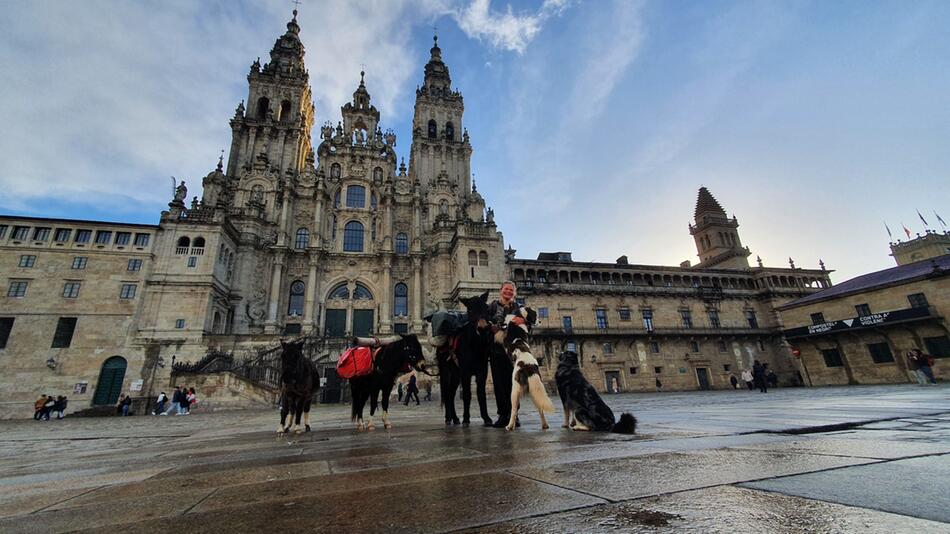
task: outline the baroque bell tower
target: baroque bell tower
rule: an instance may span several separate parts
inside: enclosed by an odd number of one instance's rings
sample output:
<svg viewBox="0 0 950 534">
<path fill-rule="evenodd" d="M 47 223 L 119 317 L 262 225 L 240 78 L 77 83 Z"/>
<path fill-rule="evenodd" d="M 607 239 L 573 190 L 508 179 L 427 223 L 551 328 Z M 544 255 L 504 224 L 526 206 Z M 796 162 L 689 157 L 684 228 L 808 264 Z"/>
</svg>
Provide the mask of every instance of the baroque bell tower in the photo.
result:
<svg viewBox="0 0 950 534">
<path fill-rule="evenodd" d="M 730 219 L 723 208 L 706 187 L 700 187 L 695 212 L 695 225 L 689 225 L 690 233 L 694 238 L 700 262 L 696 267 L 741 268 L 749 268 L 748 257 L 751 253 L 747 247 L 743 247 L 737 231 L 739 224 L 735 216 Z"/>
</svg>

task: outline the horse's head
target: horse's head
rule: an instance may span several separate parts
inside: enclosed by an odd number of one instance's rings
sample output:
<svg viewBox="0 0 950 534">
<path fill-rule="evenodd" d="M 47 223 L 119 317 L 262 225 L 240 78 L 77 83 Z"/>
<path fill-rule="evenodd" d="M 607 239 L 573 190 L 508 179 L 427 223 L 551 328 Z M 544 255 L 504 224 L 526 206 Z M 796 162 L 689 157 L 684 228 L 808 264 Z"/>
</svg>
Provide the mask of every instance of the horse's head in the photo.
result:
<svg viewBox="0 0 950 534">
<path fill-rule="evenodd" d="M 281 340 L 281 345 L 282 349 L 281 356 L 282 368 L 287 369 L 296 365 L 303 356 L 303 352 L 302 349 L 304 342 L 303 340 L 288 342 Z"/>
<path fill-rule="evenodd" d="M 406 357 L 410 366 L 420 371 L 425 371 L 426 362 L 420 342 L 415 334 L 400 334 L 402 347 L 401 349 Z"/>
<path fill-rule="evenodd" d="M 459 299 L 466 308 L 469 322 L 478 325 L 479 328 L 484 328 L 489 314 L 488 298 L 489 294 L 487 290 L 482 295 Z"/>
</svg>

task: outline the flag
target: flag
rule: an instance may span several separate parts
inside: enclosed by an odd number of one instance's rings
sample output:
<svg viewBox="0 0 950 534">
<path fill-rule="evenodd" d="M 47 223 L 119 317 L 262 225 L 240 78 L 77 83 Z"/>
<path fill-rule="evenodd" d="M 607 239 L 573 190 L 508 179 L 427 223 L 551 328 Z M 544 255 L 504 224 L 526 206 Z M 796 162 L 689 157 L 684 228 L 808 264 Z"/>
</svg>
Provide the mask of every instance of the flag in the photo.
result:
<svg viewBox="0 0 950 534">
<path fill-rule="evenodd" d="M 902 226 L 905 233 L 908 239 L 912 238 L 911 237 L 911 233 L 909 229 L 902 223 Z"/>
<path fill-rule="evenodd" d="M 885 221 L 885 227 L 889 236 L 889 239 L 893 241 L 893 238 L 892 233 Z"/>
<path fill-rule="evenodd" d="M 947 224 L 945 222 L 934 209 L 934 214 L 939 222 L 940 222 L 942 226 L 946 228 Z"/>
<path fill-rule="evenodd" d="M 929 223 L 925 220 L 919 211 L 920 210 L 916 210 L 919 217 L 923 223 L 924 223 L 925 227 L 929 227 Z"/>
</svg>

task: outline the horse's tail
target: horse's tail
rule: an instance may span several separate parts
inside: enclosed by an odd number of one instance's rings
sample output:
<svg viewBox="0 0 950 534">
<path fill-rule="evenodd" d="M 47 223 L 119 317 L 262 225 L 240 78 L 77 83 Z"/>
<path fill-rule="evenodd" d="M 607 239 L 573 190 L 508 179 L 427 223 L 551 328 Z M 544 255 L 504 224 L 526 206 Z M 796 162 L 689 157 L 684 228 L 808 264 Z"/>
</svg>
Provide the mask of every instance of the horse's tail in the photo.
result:
<svg viewBox="0 0 950 534">
<path fill-rule="evenodd" d="M 637 422 L 637 420 L 631 413 L 623 413 L 616 424 L 612 427 L 611 432 L 629 434 L 634 434 Z"/>
<path fill-rule="evenodd" d="M 528 392 L 539 411 L 553 413 L 556 409 L 547 394 L 542 380 L 539 374 L 535 373 L 528 377 L 528 384 L 527 388 Z"/>
</svg>

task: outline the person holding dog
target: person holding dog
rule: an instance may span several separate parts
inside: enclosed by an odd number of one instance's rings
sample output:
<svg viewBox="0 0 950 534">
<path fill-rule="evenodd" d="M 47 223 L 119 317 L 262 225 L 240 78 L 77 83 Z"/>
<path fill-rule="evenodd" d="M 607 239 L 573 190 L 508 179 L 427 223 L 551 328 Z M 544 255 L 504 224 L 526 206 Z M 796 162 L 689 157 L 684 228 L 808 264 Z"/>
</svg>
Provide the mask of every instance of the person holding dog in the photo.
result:
<svg viewBox="0 0 950 534">
<path fill-rule="evenodd" d="M 512 409 L 511 402 L 512 376 L 514 369 L 512 361 L 500 343 L 492 342 L 489 357 L 492 380 L 497 409 L 498 418 L 493 424 L 493 428 L 503 428 L 508 424 Z M 505 281 L 502 285 L 500 291 L 500 298 L 489 304 L 489 321 L 491 325 L 491 331 L 493 335 L 500 331 L 504 327 L 506 315 L 512 314 L 520 307 L 516 300 L 516 285 L 511 281 Z"/>
</svg>

